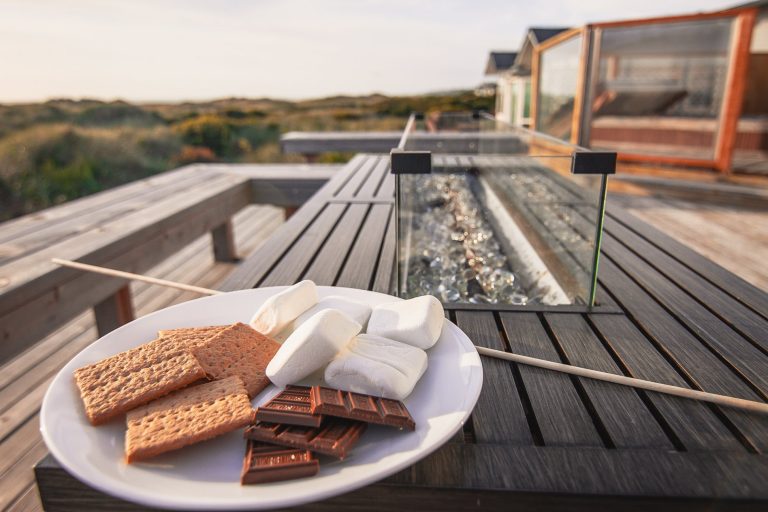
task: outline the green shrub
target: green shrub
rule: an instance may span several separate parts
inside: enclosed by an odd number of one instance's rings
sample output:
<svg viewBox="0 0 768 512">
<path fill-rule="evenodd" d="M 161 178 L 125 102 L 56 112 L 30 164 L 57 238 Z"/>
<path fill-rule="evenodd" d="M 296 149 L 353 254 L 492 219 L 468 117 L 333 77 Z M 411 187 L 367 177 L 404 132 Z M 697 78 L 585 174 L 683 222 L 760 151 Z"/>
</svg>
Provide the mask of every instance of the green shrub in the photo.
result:
<svg viewBox="0 0 768 512">
<path fill-rule="evenodd" d="M 233 140 L 233 135 L 230 123 L 226 120 L 216 115 L 205 115 L 183 121 L 176 126 L 176 130 L 180 133 L 184 142 L 189 145 L 207 147 L 217 155 L 221 156 L 225 156 Z"/>
</svg>

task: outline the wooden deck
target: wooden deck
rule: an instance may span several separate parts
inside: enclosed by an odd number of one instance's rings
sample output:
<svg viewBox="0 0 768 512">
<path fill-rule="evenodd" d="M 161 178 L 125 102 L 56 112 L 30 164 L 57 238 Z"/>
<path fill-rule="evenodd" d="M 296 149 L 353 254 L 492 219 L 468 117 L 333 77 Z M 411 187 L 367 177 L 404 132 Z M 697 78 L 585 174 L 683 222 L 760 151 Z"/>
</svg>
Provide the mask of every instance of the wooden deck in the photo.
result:
<svg viewBox="0 0 768 512">
<path fill-rule="evenodd" d="M 77 317 L 0 368 L 0 501 L 0 510 L 28 511 L 42 509 L 34 481 L 33 465 L 48 452 L 39 434 L 38 413 L 42 397 L 53 377 L 70 358 L 98 338 L 93 313 L 89 311 Z M 236 265 L 214 261 L 211 238 L 205 234 L 146 273 L 149 275 L 215 289 Z M 283 224 L 284 209 L 268 206 L 249 206 L 234 217 L 234 229 L 238 252 L 247 256 L 257 248 Z M 131 287 L 137 314 L 141 316 L 168 306 L 198 297 L 191 293 L 134 282 Z"/>
<path fill-rule="evenodd" d="M 666 196 L 647 196 L 615 195 L 610 197 L 610 201 L 683 243 L 757 287 L 768 292 L 768 265 L 765 260 L 768 255 L 768 200 L 763 201 L 762 206 L 755 203 L 750 207 L 745 201 L 711 202 L 700 199 L 684 199 Z"/>
<path fill-rule="evenodd" d="M 453 440 L 429 458 L 384 481 L 352 493 L 303 508 L 309 510 L 422 508 L 456 510 L 479 507 L 506 510 L 513 501 L 519 508 L 592 509 L 612 507 L 639 510 L 734 508 L 762 510 L 768 497 L 768 418 L 724 408 L 572 377 L 484 358 L 485 385 L 471 419 Z M 663 232 L 659 231 L 612 205 L 607 220 L 598 298 L 608 308 L 576 312 L 489 311 L 470 306 L 449 308 L 449 317 L 478 344 L 651 380 L 763 401 L 768 399 L 768 295 Z M 358 155 L 283 225 L 281 209 L 252 206 L 235 217 L 235 237 L 242 252 L 252 253 L 241 264 L 215 263 L 207 235 L 147 273 L 171 279 L 226 290 L 293 283 L 304 278 L 323 284 L 390 292 L 394 257 L 393 182 L 388 173 L 388 157 L 381 155 Z M 37 410 L 50 379 L 68 359 L 98 337 L 89 311 L 1 367 L 0 386 L 0 510 L 40 510 L 31 467 L 37 463 L 37 479 L 48 510 L 139 509 L 95 491 L 74 480 L 48 455 L 38 433 Z M 194 297 L 182 292 L 132 284 L 138 315 Z"/>
<path fill-rule="evenodd" d="M 484 358 L 484 387 L 470 420 L 453 440 L 421 462 L 377 484 L 301 509 L 312 510 L 376 510 L 407 509 L 461 510 L 478 507 L 508 511 L 511 502 L 519 509 L 595 510 L 605 508 L 678 510 L 717 509 L 764 510 L 768 499 L 768 417 Z M 614 206 L 609 209 L 600 274 L 599 301 L 606 306 L 592 310 L 490 310 L 477 305 L 451 305 L 448 315 L 476 344 L 636 377 L 760 401 L 768 400 L 768 295 L 675 240 Z M 394 258 L 393 185 L 385 156 L 358 155 L 222 283 L 221 289 L 291 284 L 301 279 L 314 279 L 318 284 L 346 286 L 390 292 Z M 73 479 L 49 455 L 36 466 L 37 482 L 49 510 L 110 508 L 141 509 L 93 490 Z"/>
</svg>

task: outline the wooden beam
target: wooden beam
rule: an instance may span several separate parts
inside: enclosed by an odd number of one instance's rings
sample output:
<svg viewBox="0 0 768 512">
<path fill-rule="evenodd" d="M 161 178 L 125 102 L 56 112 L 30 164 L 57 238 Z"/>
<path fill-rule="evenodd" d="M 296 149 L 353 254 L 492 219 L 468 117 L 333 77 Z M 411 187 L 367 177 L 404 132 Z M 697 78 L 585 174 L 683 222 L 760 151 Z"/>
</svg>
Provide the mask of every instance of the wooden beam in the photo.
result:
<svg viewBox="0 0 768 512">
<path fill-rule="evenodd" d="M 652 24 L 664 24 L 691 21 L 697 21 L 737 16 L 754 8 L 737 8 L 735 9 L 729 9 L 721 11 L 705 13 L 698 13 L 674 16 L 658 17 L 629 20 L 623 20 L 611 22 L 596 23 L 592 25 L 601 28 L 613 28 L 637 26 Z"/>
<path fill-rule="evenodd" d="M 537 116 L 538 112 L 539 90 L 539 74 L 541 53 L 536 46 L 532 50 L 531 73 L 531 80 L 530 113 L 530 129 L 534 131 L 538 131 L 538 123 Z"/>
<path fill-rule="evenodd" d="M 753 29 L 758 12 L 756 8 L 744 11 L 738 18 L 736 23 L 730 62 L 723 101 L 715 151 L 716 168 L 721 172 L 730 173 L 739 120 L 744 99 L 746 79 L 748 69 L 750 48 Z"/>
<path fill-rule="evenodd" d="M 700 159 L 660 155 L 646 154 L 639 154 L 623 152 L 618 152 L 618 159 L 621 161 L 663 164 L 706 168 L 711 169 L 716 169 L 717 161 L 709 159 Z"/>
<path fill-rule="evenodd" d="M 574 37 L 582 34 L 583 27 L 577 27 L 561 32 L 558 34 L 537 45 L 533 50 L 543 51 L 552 47 L 560 44 Z"/>
<path fill-rule="evenodd" d="M 581 29 L 581 46 L 576 88 L 574 100 L 574 108 L 572 113 L 570 142 L 577 145 L 581 144 L 580 138 L 582 121 L 582 116 L 585 110 L 584 105 L 586 95 L 586 88 L 588 83 L 587 76 L 589 69 L 588 65 L 590 54 L 590 44 L 589 39 L 591 32 L 591 27 L 588 25 Z"/>
<path fill-rule="evenodd" d="M 100 302 L 94 305 L 93 309 L 99 335 L 102 336 L 123 325 L 131 321 L 135 318 L 130 288 L 129 284 L 125 284 L 116 292 Z"/>
<path fill-rule="evenodd" d="M 231 217 L 223 223 L 211 230 L 212 241 L 214 256 L 214 260 L 221 262 L 235 262 L 239 259 L 236 253 L 236 247 L 234 237 L 234 231 Z"/>
</svg>

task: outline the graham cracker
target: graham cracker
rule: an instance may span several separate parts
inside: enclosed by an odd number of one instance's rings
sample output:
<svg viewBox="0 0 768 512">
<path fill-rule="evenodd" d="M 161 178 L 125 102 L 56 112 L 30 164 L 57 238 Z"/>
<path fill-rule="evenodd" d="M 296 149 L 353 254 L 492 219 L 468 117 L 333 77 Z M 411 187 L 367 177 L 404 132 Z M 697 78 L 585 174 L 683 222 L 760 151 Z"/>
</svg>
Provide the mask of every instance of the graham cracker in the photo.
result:
<svg viewBox="0 0 768 512">
<path fill-rule="evenodd" d="M 192 343 L 198 343 L 203 341 L 229 327 L 229 325 L 221 325 L 219 326 L 207 326 L 187 328 L 181 328 L 162 330 L 158 331 L 158 338 L 171 338 L 188 341 Z"/>
<path fill-rule="evenodd" d="M 74 372 L 75 381 L 79 389 L 89 421 L 94 425 L 101 424 L 132 409 L 206 377 L 205 370 L 187 348 L 179 344 L 169 345 L 160 338 L 153 341 L 79 369 Z"/>
<path fill-rule="evenodd" d="M 271 383 L 265 374 L 265 369 L 279 348 L 280 344 L 243 323 L 236 323 L 204 341 L 196 347 L 192 348 L 192 352 L 206 372 L 212 379 L 221 379 L 232 376 L 239 376 L 244 383 L 250 397 L 254 396 Z"/>
<path fill-rule="evenodd" d="M 252 421 L 254 413 L 243 382 L 239 377 L 234 376 L 228 378 L 189 387 L 131 411 L 127 415 L 127 429 L 125 441 L 126 461 L 129 463 L 153 457 L 157 455 L 218 436 L 248 425 Z"/>
</svg>

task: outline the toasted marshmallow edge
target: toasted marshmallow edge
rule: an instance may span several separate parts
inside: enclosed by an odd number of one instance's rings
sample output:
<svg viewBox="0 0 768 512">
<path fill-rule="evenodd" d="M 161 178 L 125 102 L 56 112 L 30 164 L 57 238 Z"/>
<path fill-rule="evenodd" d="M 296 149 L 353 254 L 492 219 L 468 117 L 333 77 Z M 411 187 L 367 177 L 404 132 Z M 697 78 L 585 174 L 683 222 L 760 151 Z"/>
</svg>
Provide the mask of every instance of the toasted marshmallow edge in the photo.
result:
<svg viewBox="0 0 768 512">
<path fill-rule="evenodd" d="M 418 381 L 427 369 L 428 359 L 426 352 L 416 347 L 370 334 L 361 334 L 354 339 L 343 352 L 338 355 L 325 369 L 324 377 L 327 384 L 338 389 L 398 400 L 402 400 L 410 395 Z"/>
<path fill-rule="evenodd" d="M 362 327 L 342 312 L 334 309 L 326 309 L 314 315 L 289 336 L 279 349 L 266 368 L 266 376 L 276 385 L 282 387 L 298 382 L 325 366 L 329 362 L 361 331 Z"/>
<path fill-rule="evenodd" d="M 256 312 L 249 322 L 250 326 L 262 334 L 269 336 L 275 336 L 299 316 L 318 302 L 319 298 L 315 283 L 309 280 L 304 280 L 275 295 L 266 300 Z"/>
<path fill-rule="evenodd" d="M 380 336 L 411 345 L 425 350 L 430 348 L 436 343 L 440 336 L 444 322 L 444 311 L 442 305 L 438 299 L 430 295 L 426 295 L 406 300 L 383 304 L 373 308 L 367 328 L 367 333 Z"/>
</svg>

